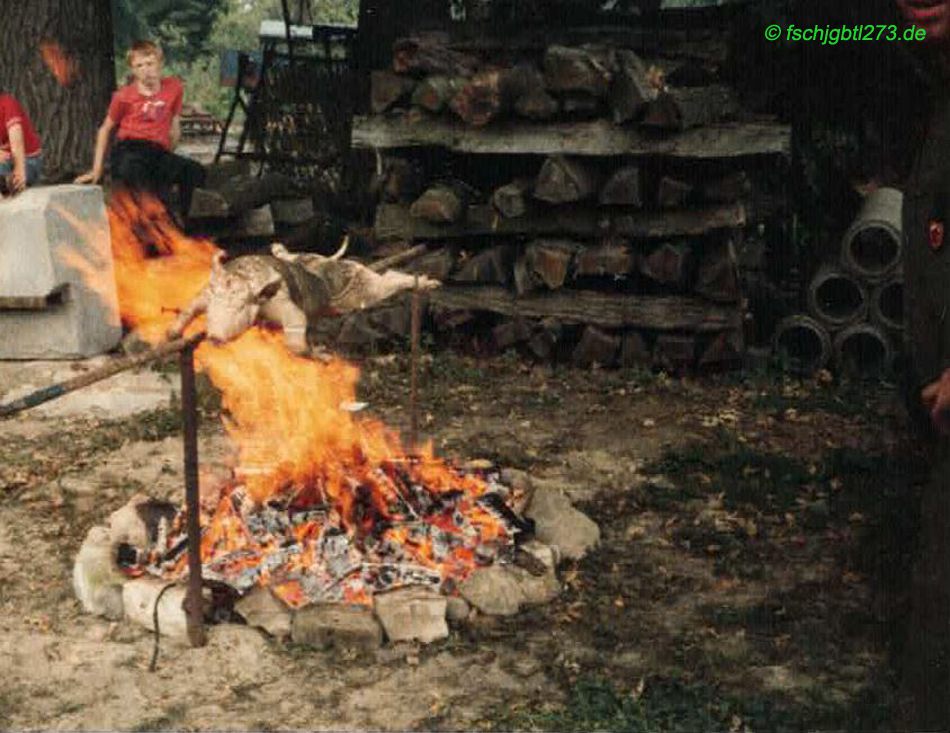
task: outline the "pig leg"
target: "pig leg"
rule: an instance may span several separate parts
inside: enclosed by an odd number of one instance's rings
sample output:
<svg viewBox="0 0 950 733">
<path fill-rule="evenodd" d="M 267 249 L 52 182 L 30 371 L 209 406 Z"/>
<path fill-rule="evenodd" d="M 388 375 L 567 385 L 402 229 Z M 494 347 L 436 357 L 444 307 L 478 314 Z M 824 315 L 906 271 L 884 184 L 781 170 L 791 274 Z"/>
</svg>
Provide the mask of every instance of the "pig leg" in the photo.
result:
<svg viewBox="0 0 950 733">
<path fill-rule="evenodd" d="M 400 292 L 413 289 L 415 284 L 415 276 L 390 269 L 381 275 L 366 268 L 359 273 L 359 286 L 356 290 L 361 300 L 360 307 L 368 307 L 385 300 Z M 424 276 L 419 276 L 419 290 L 427 290 L 439 286 L 439 282 Z"/>
<path fill-rule="evenodd" d="M 209 292 L 206 286 L 201 291 L 178 316 L 166 332 L 166 337 L 170 340 L 176 339 L 181 336 L 188 324 L 200 315 L 207 311 L 209 298 Z"/>
</svg>

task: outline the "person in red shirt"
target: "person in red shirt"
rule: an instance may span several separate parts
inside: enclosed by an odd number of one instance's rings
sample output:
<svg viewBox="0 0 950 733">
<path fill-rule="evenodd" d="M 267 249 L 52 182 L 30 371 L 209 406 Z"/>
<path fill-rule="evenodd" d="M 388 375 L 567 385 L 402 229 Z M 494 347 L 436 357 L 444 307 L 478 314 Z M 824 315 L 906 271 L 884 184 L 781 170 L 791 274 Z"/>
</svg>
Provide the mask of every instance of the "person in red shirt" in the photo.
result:
<svg viewBox="0 0 950 733">
<path fill-rule="evenodd" d="M 42 171 L 42 159 L 41 142 L 27 114 L 14 96 L 0 92 L 0 178 L 10 181 L 8 187 L 11 193 L 16 193 L 38 182 Z"/>
<path fill-rule="evenodd" d="M 172 153 L 180 138 L 180 116 L 184 87 L 177 77 L 162 77 L 163 53 L 157 45 L 148 41 L 136 41 L 128 51 L 127 58 L 134 80 L 114 93 L 106 116 L 98 131 L 92 169 L 76 178 L 76 183 L 98 183 L 102 178 L 105 159 L 113 130 L 117 139 L 110 156 L 111 179 L 121 186 L 154 192 L 163 198 L 171 186 L 177 184 L 182 216 L 187 217 L 194 189 L 204 184 L 205 170 L 198 162 Z"/>
</svg>

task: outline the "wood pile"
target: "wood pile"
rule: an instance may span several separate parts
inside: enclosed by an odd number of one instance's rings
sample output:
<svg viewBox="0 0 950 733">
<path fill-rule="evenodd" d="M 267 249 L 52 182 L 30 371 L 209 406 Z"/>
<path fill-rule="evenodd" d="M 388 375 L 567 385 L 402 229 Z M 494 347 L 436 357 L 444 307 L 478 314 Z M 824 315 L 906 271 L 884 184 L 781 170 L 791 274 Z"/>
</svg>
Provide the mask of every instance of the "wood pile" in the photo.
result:
<svg viewBox="0 0 950 733">
<path fill-rule="evenodd" d="M 491 349 L 518 348 L 541 360 L 564 359 L 580 366 L 653 366 L 675 371 L 739 364 L 744 350 L 745 302 L 737 253 L 745 249 L 747 235 L 782 212 L 782 193 L 761 184 L 786 160 L 790 144 L 789 127 L 745 113 L 730 87 L 718 80 L 716 64 L 701 53 L 675 53 L 646 58 L 617 42 L 505 46 L 489 39 L 454 44 L 443 32 L 396 40 L 390 68 L 372 71 L 369 115 L 354 119 L 352 144 L 376 151 L 379 204 L 375 216 L 375 238 L 395 249 L 426 243 L 428 252 L 405 267 L 445 281 L 444 288 L 429 294 L 429 323 L 438 333 L 463 327 Z M 354 332 L 374 332 L 368 313 Z"/>
</svg>

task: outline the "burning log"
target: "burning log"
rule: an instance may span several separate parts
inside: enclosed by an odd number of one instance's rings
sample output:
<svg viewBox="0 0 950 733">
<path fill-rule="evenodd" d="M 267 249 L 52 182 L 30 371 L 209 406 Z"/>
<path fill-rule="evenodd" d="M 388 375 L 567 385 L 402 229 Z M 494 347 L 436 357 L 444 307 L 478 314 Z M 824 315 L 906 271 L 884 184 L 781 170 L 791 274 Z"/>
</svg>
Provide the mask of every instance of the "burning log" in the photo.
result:
<svg viewBox="0 0 950 733">
<path fill-rule="evenodd" d="M 593 195 L 597 188 L 597 180 L 593 171 L 580 160 L 559 155 L 549 157 L 542 166 L 536 180 L 533 194 L 535 198 L 549 203 L 558 204 L 580 201 Z"/>
<path fill-rule="evenodd" d="M 616 355 L 621 345 L 621 338 L 603 331 L 593 326 L 586 326 L 580 340 L 572 355 L 572 363 L 579 367 L 590 367 L 596 363 L 602 366 L 610 366 L 613 362 Z"/>
<path fill-rule="evenodd" d="M 620 205 L 638 207 L 643 206 L 640 181 L 640 169 L 636 166 L 624 166 L 613 173 L 602 189 L 599 196 L 599 203 L 606 205 Z"/>
<path fill-rule="evenodd" d="M 729 87 L 717 85 L 706 87 L 680 88 L 663 91 L 647 108 L 642 121 L 644 125 L 670 130 L 682 131 L 687 129 L 721 121 L 735 115 L 739 108 L 733 92 Z"/>
<path fill-rule="evenodd" d="M 373 70 L 370 76 L 370 109 L 375 114 L 381 114 L 401 100 L 406 98 L 412 93 L 416 82 L 410 78 L 398 75 L 389 70 Z"/>
<path fill-rule="evenodd" d="M 598 51 L 591 47 L 578 47 L 574 48 L 555 45 L 548 48 L 544 55 L 543 66 L 546 88 L 556 92 L 585 92 L 597 97 L 605 97 L 611 81 L 613 61 L 610 52 L 602 50 Z"/>
<path fill-rule="evenodd" d="M 216 190 L 197 189 L 193 198 L 189 218 L 197 219 L 206 218 L 220 218 L 234 216 L 259 208 L 278 198 L 285 198 L 292 194 L 293 182 L 288 176 L 278 173 L 268 173 L 259 178 L 251 176 L 234 176 Z"/>
</svg>

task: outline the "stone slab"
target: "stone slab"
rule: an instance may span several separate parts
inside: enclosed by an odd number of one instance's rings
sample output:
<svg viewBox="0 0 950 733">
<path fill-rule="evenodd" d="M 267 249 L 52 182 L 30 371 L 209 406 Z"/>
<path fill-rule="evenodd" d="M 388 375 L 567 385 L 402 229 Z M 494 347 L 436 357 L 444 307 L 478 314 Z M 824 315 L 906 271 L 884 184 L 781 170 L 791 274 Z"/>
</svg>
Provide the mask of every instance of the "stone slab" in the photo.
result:
<svg viewBox="0 0 950 733">
<path fill-rule="evenodd" d="M 390 642 L 418 640 L 423 643 L 429 643 L 447 637 L 449 632 L 446 620 L 446 611 L 447 601 L 445 597 L 428 589 L 415 587 L 407 587 L 374 596 L 375 612 Z"/>
<path fill-rule="evenodd" d="M 336 604 L 318 604 L 300 609 L 294 614 L 291 635 L 294 642 L 313 646 L 320 649 L 339 648 L 353 648 L 366 651 L 374 650 L 382 644 L 383 638 L 382 628 L 368 607 Z"/>
</svg>

